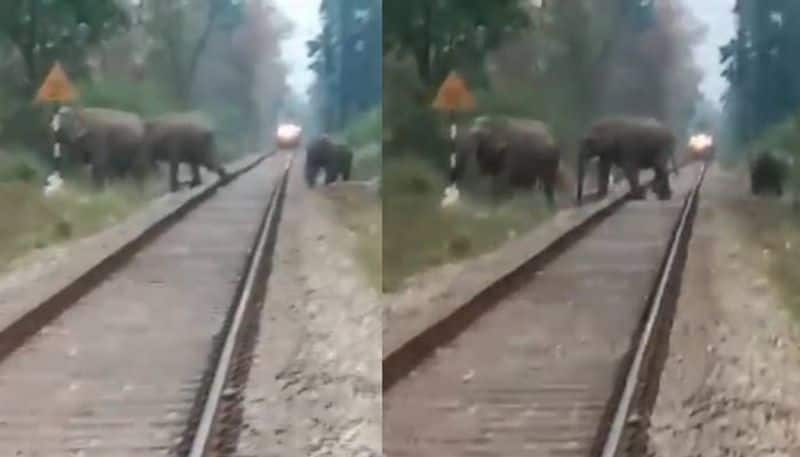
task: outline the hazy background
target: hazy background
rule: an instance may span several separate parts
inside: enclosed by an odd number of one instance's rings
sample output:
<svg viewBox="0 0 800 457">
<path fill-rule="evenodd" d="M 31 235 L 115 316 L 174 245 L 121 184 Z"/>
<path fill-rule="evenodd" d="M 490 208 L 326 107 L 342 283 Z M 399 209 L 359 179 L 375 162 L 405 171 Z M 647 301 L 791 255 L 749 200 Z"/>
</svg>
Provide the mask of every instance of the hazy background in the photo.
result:
<svg viewBox="0 0 800 457">
<path fill-rule="evenodd" d="M 720 98 L 727 87 L 727 83 L 721 75 L 722 68 L 720 57 L 719 47 L 725 44 L 735 35 L 735 20 L 733 11 L 735 0 L 686 0 L 685 5 L 707 29 L 706 39 L 695 47 L 694 52 L 695 60 L 704 73 L 700 88 L 709 100 L 719 105 Z"/>
<path fill-rule="evenodd" d="M 315 77 L 314 73 L 308 67 L 310 62 L 306 45 L 307 41 L 314 39 L 321 30 L 321 24 L 319 12 L 320 0 L 274 0 L 275 7 L 292 23 L 293 31 L 291 35 L 281 43 L 281 54 L 288 68 L 288 74 L 287 81 L 292 90 L 304 99 L 308 96 L 307 91 L 313 82 Z"/>
</svg>

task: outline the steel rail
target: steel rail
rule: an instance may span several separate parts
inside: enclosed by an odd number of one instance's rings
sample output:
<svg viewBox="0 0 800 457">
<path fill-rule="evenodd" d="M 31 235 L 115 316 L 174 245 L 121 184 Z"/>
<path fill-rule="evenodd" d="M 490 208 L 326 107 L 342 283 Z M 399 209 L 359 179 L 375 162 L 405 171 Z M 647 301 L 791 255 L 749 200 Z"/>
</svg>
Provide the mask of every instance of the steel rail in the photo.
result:
<svg viewBox="0 0 800 457">
<path fill-rule="evenodd" d="M 686 238 L 690 224 L 690 215 L 693 207 L 696 203 L 705 174 L 708 165 L 704 164 L 693 188 L 686 200 L 665 265 L 662 272 L 637 348 L 626 377 L 624 387 L 602 449 L 602 457 L 615 457 L 622 442 L 626 423 L 632 407 L 635 393 L 639 382 L 646 354 L 653 341 L 656 325 L 662 315 L 666 289 L 671 276 L 675 272 L 676 261 L 680 247 Z"/>
<path fill-rule="evenodd" d="M 226 334 L 221 354 L 216 365 L 210 389 L 205 401 L 198 426 L 192 439 L 192 443 L 188 457 L 202 457 L 207 455 L 214 432 L 214 427 L 218 415 L 219 407 L 225 393 L 225 389 L 234 359 L 235 351 L 240 340 L 240 336 L 246 312 L 251 305 L 251 299 L 256 282 L 261 279 L 258 274 L 264 257 L 269 234 L 278 222 L 276 210 L 279 206 L 278 201 L 283 194 L 282 190 L 287 183 L 294 156 L 293 154 L 288 160 L 284 171 L 277 183 L 271 197 L 266 216 L 251 260 L 248 266 L 243 289 L 236 305 L 232 321 Z"/>
</svg>

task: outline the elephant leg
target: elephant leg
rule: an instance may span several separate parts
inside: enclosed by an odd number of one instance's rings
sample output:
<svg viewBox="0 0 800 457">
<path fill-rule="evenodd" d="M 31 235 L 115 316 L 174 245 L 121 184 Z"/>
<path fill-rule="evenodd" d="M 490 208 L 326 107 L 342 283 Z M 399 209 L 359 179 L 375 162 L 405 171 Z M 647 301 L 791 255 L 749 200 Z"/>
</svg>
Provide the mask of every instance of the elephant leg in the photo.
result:
<svg viewBox="0 0 800 457">
<path fill-rule="evenodd" d="M 228 172 L 225 169 L 217 159 L 218 155 L 217 154 L 216 144 L 213 137 L 209 137 L 206 143 L 206 153 L 204 166 L 217 174 L 221 182 L 226 182 L 229 178 Z"/>
<path fill-rule="evenodd" d="M 352 165 L 350 161 L 348 161 L 343 165 L 343 169 L 341 171 L 342 180 L 344 181 L 348 181 L 350 180 L 351 172 Z"/>
<path fill-rule="evenodd" d="M 547 203 L 550 209 L 555 209 L 555 182 L 549 179 L 545 179 L 543 182 L 544 193 L 546 198 Z"/>
<path fill-rule="evenodd" d="M 102 189 L 104 187 L 108 171 L 108 154 L 106 142 L 104 139 L 96 139 L 90 146 L 92 174 L 93 185 L 98 189 Z"/>
<path fill-rule="evenodd" d="M 171 192 L 177 192 L 180 186 L 178 178 L 180 162 L 180 151 L 179 146 L 175 141 L 171 141 L 167 146 L 167 156 L 169 161 L 170 171 L 170 186 Z"/>
<path fill-rule="evenodd" d="M 642 188 L 639 181 L 639 171 L 638 167 L 634 164 L 624 164 L 623 167 L 627 181 L 629 182 L 631 197 L 634 199 L 644 199 L 646 195 L 645 189 Z"/>
<path fill-rule="evenodd" d="M 179 188 L 178 176 L 179 166 L 179 162 L 176 160 L 170 160 L 169 166 L 170 168 L 170 188 L 171 192 L 177 192 Z"/>
<path fill-rule="evenodd" d="M 337 175 L 337 171 L 335 165 L 331 164 L 328 164 L 325 168 L 325 185 L 329 185 L 333 183 L 336 179 Z"/>
<path fill-rule="evenodd" d="M 196 187 L 202 184 L 202 180 L 200 172 L 200 166 L 196 161 L 191 163 L 192 176 L 192 180 L 189 187 Z"/>
<path fill-rule="evenodd" d="M 660 200 L 668 200 L 671 198 L 672 194 L 669 183 L 669 175 L 666 166 L 661 167 L 654 167 L 655 178 L 653 183 L 655 192 Z"/>
<path fill-rule="evenodd" d="M 611 174 L 611 165 L 610 161 L 601 158 L 598 162 L 597 173 L 597 177 L 598 193 L 600 197 L 606 196 L 608 192 L 609 183 L 609 179 Z"/>
<path fill-rule="evenodd" d="M 310 188 L 315 188 L 316 180 L 318 172 L 317 167 L 312 163 L 307 163 L 305 167 L 305 175 L 307 186 Z"/>
</svg>

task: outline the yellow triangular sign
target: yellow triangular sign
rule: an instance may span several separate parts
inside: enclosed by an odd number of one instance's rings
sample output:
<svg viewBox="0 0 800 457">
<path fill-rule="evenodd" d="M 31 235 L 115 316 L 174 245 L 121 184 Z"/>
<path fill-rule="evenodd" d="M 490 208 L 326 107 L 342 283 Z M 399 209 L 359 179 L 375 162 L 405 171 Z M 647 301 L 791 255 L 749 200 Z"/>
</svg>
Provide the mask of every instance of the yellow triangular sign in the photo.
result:
<svg viewBox="0 0 800 457">
<path fill-rule="evenodd" d="M 70 82 L 66 74 L 60 64 L 56 62 L 49 73 L 39 90 L 36 96 L 35 102 L 56 102 L 65 103 L 73 101 L 77 96 L 77 92 Z"/>
<path fill-rule="evenodd" d="M 439 88 L 437 95 L 433 103 L 433 107 L 439 110 L 451 111 L 467 111 L 475 109 L 475 101 L 462 78 L 455 72 L 451 72 Z"/>
</svg>

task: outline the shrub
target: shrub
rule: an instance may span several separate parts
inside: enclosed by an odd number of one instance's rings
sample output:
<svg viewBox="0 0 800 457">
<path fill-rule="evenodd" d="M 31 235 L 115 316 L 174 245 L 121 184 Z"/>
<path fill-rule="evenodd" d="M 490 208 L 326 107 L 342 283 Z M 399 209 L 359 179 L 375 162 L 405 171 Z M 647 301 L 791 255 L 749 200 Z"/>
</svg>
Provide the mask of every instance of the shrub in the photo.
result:
<svg viewBox="0 0 800 457">
<path fill-rule="evenodd" d="M 46 174 L 44 165 L 39 160 L 33 152 L 17 149 L 12 152 L 5 153 L 0 150 L 0 182 L 28 182 L 43 181 Z"/>
<path fill-rule="evenodd" d="M 167 90 L 155 83 L 148 81 L 114 80 L 104 80 L 100 81 L 84 81 L 78 85 L 81 96 L 80 105 L 113 109 L 137 113 L 146 117 L 154 116 L 180 109 L 180 104 Z"/>
<path fill-rule="evenodd" d="M 349 145 L 355 149 L 360 148 L 372 143 L 378 143 L 381 141 L 382 127 L 382 107 L 378 106 L 359 116 L 349 124 L 342 133 L 343 138 Z"/>
</svg>

